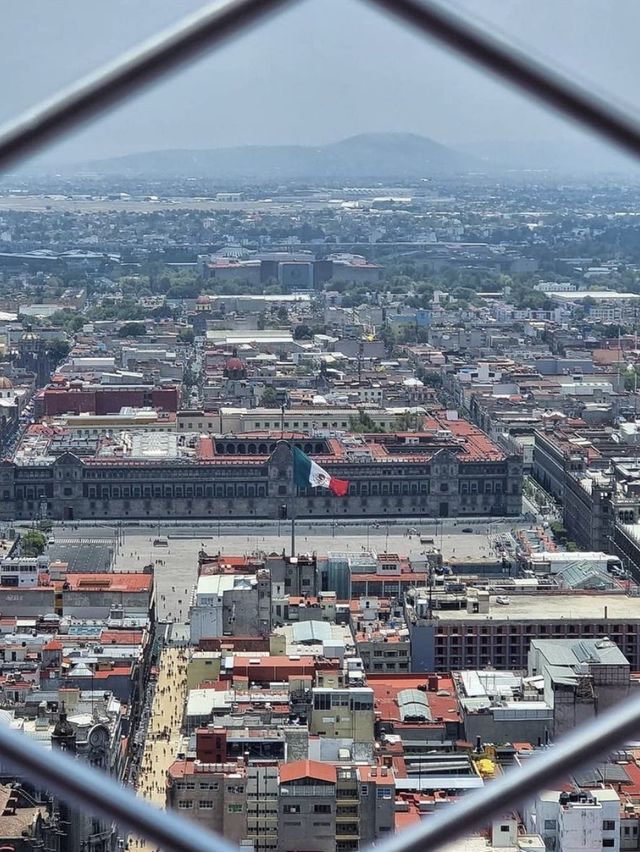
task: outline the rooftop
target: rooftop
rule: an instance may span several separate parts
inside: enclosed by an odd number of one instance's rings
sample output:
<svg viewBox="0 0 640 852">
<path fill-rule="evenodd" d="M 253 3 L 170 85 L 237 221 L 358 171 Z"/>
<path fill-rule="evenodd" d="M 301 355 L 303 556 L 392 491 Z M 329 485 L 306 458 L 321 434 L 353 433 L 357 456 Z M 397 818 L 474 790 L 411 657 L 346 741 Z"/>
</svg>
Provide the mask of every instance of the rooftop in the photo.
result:
<svg viewBox="0 0 640 852">
<path fill-rule="evenodd" d="M 469 613 L 466 609 L 436 610 L 434 614 L 436 619 L 442 622 L 492 621 L 501 622 L 547 622 L 574 619 L 598 622 L 617 620 L 627 623 L 640 623 L 640 609 L 636 610 L 633 605 L 633 599 L 624 594 L 577 593 L 573 592 L 541 594 L 539 590 L 535 595 L 523 594 L 511 595 L 509 606 L 495 604 L 495 596 L 490 597 L 490 608 L 488 613 Z"/>
<path fill-rule="evenodd" d="M 83 573 L 67 574 L 65 580 L 66 590 L 78 592 L 83 591 L 138 592 L 151 590 L 153 586 L 153 575 L 139 572 L 133 573 L 122 573 Z"/>
<path fill-rule="evenodd" d="M 313 760 L 300 760 L 282 764 L 279 769 L 279 778 L 281 784 L 289 783 L 307 778 L 327 783 L 336 783 L 336 767 L 330 764 Z"/>
</svg>

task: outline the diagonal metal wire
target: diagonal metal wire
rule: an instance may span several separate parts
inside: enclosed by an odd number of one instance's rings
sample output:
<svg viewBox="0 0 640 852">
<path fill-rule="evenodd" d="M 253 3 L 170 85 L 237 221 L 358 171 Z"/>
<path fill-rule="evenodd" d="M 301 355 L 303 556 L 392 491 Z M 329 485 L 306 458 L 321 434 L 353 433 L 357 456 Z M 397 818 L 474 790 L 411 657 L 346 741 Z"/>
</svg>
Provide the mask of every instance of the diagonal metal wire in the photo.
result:
<svg viewBox="0 0 640 852">
<path fill-rule="evenodd" d="M 635 696 L 576 730 L 548 750 L 528 759 L 522 768 L 510 770 L 478 791 L 466 795 L 451 807 L 377 845 L 378 852 L 420 852 L 447 844 L 474 829 L 485 826 L 492 817 L 501 815 L 568 773 L 590 763 L 632 739 L 637 739 L 640 728 L 640 696 Z M 18 735 L 6 725 L 0 723 L 0 755 L 39 786 L 45 787 L 70 804 L 112 820 L 158 844 L 162 849 L 180 852 L 238 852 L 237 848 L 223 839 L 178 816 L 159 810 L 120 786 L 104 773 L 89 767 L 55 750 L 47 751 L 24 735 Z"/>
<path fill-rule="evenodd" d="M 218 0 L 207 4 L 203 9 L 147 41 L 45 102 L 28 111 L 0 130 L 0 169 L 5 169 L 68 130 L 107 110 L 110 106 L 127 98 L 143 87 L 198 55 L 214 47 L 284 6 L 291 4 L 293 0 Z"/>
<path fill-rule="evenodd" d="M 210 6 L 25 115 L 0 132 L 0 168 L 6 167 L 70 128 L 105 110 L 165 73 L 293 0 L 231 0 Z M 437 6 L 414 0 L 368 0 L 465 56 L 636 156 L 640 156 L 640 126 L 630 117 L 572 83 Z M 530 759 L 523 769 L 509 772 L 477 793 L 471 794 L 444 812 L 378 846 L 384 852 L 418 852 L 447 843 L 519 803 L 567 771 L 573 770 L 636 736 L 640 723 L 640 698 L 636 697 L 579 729 L 549 751 Z M 44 784 L 66 800 L 116 821 L 171 851 L 206 850 L 230 852 L 234 847 L 192 823 L 155 809 L 133 796 L 109 778 L 57 753 L 49 753 L 0 725 L 0 753 L 40 785 Z"/>
<path fill-rule="evenodd" d="M 210 4 L 202 11 L 155 38 L 141 45 L 115 62 L 22 116 L 0 131 L 0 169 L 4 169 L 57 136 L 133 93 L 150 82 L 224 40 L 293 0 L 228 0 L 222 4 Z M 426 4 L 420 0 L 366 0 L 474 61 L 526 93 L 549 105 L 635 156 L 640 156 L 640 126 L 633 118 L 530 58 L 525 54 L 503 44 L 457 16 L 432 3 Z"/>
<path fill-rule="evenodd" d="M 454 15 L 435 3 L 425 3 L 420 0 L 365 0 L 409 24 L 413 28 L 451 48 L 521 90 L 576 121 L 605 139 L 637 157 L 640 157 L 640 124 L 633 118 L 587 90 L 560 76 L 524 53 L 502 43 L 458 16 Z"/>
<path fill-rule="evenodd" d="M 414 828 L 409 828 L 384 842 L 376 844 L 376 852 L 422 852 L 444 846 L 475 829 L 485 827 L 492 817 L 498 817 L 511 810 L 563 776 L 593 762 L 631 739 L 637 739 L 640 726 L 640 696 L 635 696 L 587 724 L 582 725 L 549 749 L 528 759 L 523 767 L 510 770 L 478 791 L 466 795 L 449 808 L 429 817 Z"/>
<path fill-rule="evenodd" d="M 173 852 L 238 852 L 237 847 L 193 822 L 153 806 L 118 784 L 105 773 L 95 769 L 56 750 L 49 751 L 2 723 L 0 727 L 0 753 L 6 762 L 28 777 L 39 787 L 54 793 L 67 803 L 88 814 L 98 814 L 110 821 L 114 820 L 131 831 L 152 841 L 161 849 Z"/>
</svg>

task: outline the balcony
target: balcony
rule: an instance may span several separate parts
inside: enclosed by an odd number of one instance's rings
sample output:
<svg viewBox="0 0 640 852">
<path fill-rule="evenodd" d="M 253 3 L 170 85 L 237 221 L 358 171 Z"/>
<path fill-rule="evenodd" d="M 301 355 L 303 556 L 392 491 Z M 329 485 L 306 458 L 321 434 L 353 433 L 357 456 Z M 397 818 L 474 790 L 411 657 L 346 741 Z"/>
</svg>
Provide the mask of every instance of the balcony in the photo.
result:
<svg viewBox="0 0 640 852">
<path fill-rule="evenodd" d="M 359 828 L 356 824 L 352 826 L 342 826 L 340 829 L 336 828 L 336 841 L 339 843 L 352 841 L 356 842 L 360 840 Z"/>
<path fill-rule="evenodd" d="M 335 818 L 336 823 L 352 823 L 354 819 L 358 820 L 358 812 L 342 813 L 338 811 Z"/>
<path fill-rule="evenodd" d="M 339 804 L 352 805 L 359 805 L 359 798 L 357 793 L 354 789 L 353 791 L 336 791 L 336 799 Z"/>
</svg>

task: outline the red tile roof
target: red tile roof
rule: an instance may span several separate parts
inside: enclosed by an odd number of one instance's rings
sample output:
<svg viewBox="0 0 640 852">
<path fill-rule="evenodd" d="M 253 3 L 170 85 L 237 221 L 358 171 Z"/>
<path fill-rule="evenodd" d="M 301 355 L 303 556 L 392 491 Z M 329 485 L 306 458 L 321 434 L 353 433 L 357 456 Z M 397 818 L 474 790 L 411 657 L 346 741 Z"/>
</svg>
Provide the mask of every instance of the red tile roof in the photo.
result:
<svg viewBox="0 0 640 852">
<path fill-rule="evenodd" d="M 305 778 L 309 778 L 329 783 L 336 783 L 336 767 L 319 761 L 309 760 L 301 760 L 283 764 L 279 768 L 280 783 L 286 783 Z"/>
<path fill-rule="evenodd" d="M 143 635 L 143 631 L 111 630 L 103 630 L 100 635 L 100 642 L 104 645 L 112 644 L 123 645 L 139 645 L 142 641 Z"/>
<path fill-rule="evenodd" d="M 153 575 L 137 572 L 135 573 L 71 573 L 66 575 L 65 581 L 70 591 L 100 591 L 123 592 L 134 592 L 150 590 L 153 584 Z"/>
</svg>

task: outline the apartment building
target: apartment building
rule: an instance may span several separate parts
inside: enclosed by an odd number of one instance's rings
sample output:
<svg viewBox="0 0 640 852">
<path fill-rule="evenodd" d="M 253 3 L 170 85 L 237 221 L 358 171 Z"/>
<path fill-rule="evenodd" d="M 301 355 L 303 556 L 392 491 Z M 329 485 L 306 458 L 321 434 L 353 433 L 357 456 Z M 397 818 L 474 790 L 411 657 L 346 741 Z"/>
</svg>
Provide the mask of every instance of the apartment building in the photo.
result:
<svg viewBox="0 0 640 852">
<path fill-rule="evenodd" d="M 225 635 L 268 636 L 271 626 L 271 584 L 268 571 L 261 570 L 254 574 L 225 573 L 215 574 L 202 574 L 198 579 L 195 591 L 193 605 L 189 608 L 190 642 L 196 646 L 203 638 L 217 637 Z"/>
<path fill-rule="evenodd" d="M 392 769 L 384 767 L 337 765 L 311 760 L 287 763 L 280 767 L 278 827 L 279 851 L 288 852 L 304 849 L 310 852 L 348 852 L 367 846 L 394 830 L 395 794 L 395 781 Z"/>
<path fill-rule="evenodd" d="M 544 700 L 553 710 L 553 737 L 558 737 L 626 699 L 636 687 L 630 676 L 630 665 L 625 656 L 611 639 L 543 640 L 535 639 L 530 642 L 528 672 L 530 676 L 542 676 L 544 680 Z"/>
<path fill-rule="evenodd" d="M 356 633 L 356 647 L 358 655 L 362 660 L 366 672 L 383 673 L 409 672 L 411 665 L 411 644 L 408 629 L 404 628 L 397 629 L 378 625 L 365 625 L 364 629 Z"/>
<path fill-rule="evenodd" d="M 167 771 L 166 796 L 166 806 L 175 809 L 181 814 L 222 835 L 230 842 L 237 844 L 247 836 L 247 771 L 243 762 L 215 763 L 203 763 L 198 760 L 188 759 L 175 760 Z"/>
</svg>

